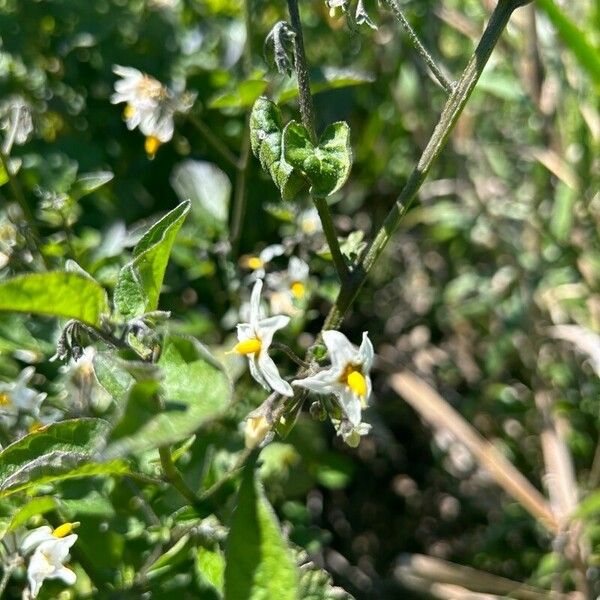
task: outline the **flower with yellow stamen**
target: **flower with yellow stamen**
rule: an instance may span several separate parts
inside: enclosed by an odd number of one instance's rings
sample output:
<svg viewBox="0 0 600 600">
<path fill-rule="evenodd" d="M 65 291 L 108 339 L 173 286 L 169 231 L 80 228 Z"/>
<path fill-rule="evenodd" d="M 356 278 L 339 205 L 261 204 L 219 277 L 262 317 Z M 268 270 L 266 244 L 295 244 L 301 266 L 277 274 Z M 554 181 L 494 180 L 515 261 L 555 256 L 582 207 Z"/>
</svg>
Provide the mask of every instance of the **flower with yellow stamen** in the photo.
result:
<svg viewBox="0 0 600 600">
<path fill-rule="evenodd" d="M 55 529 L 45 525 L 33 530 L 26 535 L 20 545 L 19 553 L 26 558 L 31 553 L 27 569 L 27 574 L 32 598 L 36 598 L 43 583 L 47 579 L 60 579 L 68 585 L 73 585 L 76 580 L 76 574 L 63 564 L 68 560 L 70 549 L 79 537 L 71 532 L 79 523 L 65 523 Z"/>
<path fill-rule="evenodd" d="M 280 376 L 277 367 L 268 354 L 268 350 L 271 344 L 275 332 L 289 324 L 289 317 L 281 315 L 261 319 L 260 310 L 260 296 L 263 284 L 262 280 L 258 279 L 254 285 L 250 303 L 250 318 L 248 323 L 241 323 L 237 325 L 238 344 L 231 351 L 247 357 L 250 371 L 254 379 L 266 389 L 275 391 L 286 396 L 293 396 L 293 391 L 289 383 Z"/>
<path fill-rule="evenodd" d="M 154 158 L 162 142 L 154 135 L 150 135 L 145 138 L 144 148 L 147 155 L 150 160 Z"/>
<path fill-rule="evenodd" d="M 40 393 L 36 390 L 29 387 L 30 381 L 35 374 L 35 368 L 31 366 L 24 368 L 15 381 L 10 383 L 0 382 L 0 424 L 9 428 L 14 426 L 18 421 L 20 414 L 26 414 L 38 419 L 41 404 L 46 397 L 46 393 Z"/>
<path fill-rule="evenodd" d="M 366 408 L 368 399 L 371 393 L 371 382 L 369 373 L 374 357 L 374 350 L 366 332 L 363 333 L 361 346 L 357 348 L 340 332 L 332 330 L 323 331 L 323 340 L 327 348 L 331 363 L 330 367 L 306 378 L 293 381 L 292 384 L 322 394 L 333 394 L 336 398 L 343 413 L 345 424 L 339 431 L 346 438 L 351 432 L 364 431 L 365 427 L 360 429 L 362 408 Z"/>
<path fill-rule="evenodd" d="M 307 294 L 307 286 L 309 278 L 309 268 L 308 264 L 298 257 L 293 256 L 289 259 L 288 268 L 284 271 L 272 273 L 267 276 L 267 281 L 270 287 L 273 291 L 271 295 L 271 307 L 273 311 L 282 312 L 293 316 L 299 312 L 295 303 L 304 300 Z"/>
</svg>

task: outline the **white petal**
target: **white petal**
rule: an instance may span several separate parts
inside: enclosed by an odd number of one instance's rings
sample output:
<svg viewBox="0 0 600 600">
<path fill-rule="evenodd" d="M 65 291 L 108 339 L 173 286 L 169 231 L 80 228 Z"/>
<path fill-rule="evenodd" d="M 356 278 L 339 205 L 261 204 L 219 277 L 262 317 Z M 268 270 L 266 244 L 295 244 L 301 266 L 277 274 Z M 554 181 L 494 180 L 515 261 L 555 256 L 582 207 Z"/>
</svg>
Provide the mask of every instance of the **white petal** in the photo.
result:
<svg viewBox="0 0 600 600">
<path fill-rule="evenodd" d="M 332 365 L 343 368 L 350 363 L 357 362 L 357 351 L 345 335 L 338 331 L 334 330 L 328 330 L 323 332 L 323 340 L 327 348 Z"/>
<path fill-rule="evenodd" d="M 367 375 L 371 368 L 373 362 L 374 356 L 374 351 L 372 343 L 368 336 L 368 332 L 363 332 L 362 342 L 360 347 L 358 351 L 359 362 L 363 367 L 363 374 Z"/>
<path fill-rule="evenodd" d="M 264 388 L 268 391 L 272 390 L 264 377 L 262 373 L 257 364 L 257 360 L 254 354 L 248 356 L 248 360 L 250 372 L 253 378 Z"/>
<path fill-rule="evenodd" d="M 256 338 L 256 332 L 250 324 L 246 323 L 241 323 L 236 326 L 237 328 L 237 335 L 239 342 L 243 341 Z"/>
<path fill-rule="evenodd" d="M 250 305 L 250 322 L 256 329 L 260 318 L 260 297 L 263 285 L 262 279 L 258 279 L 255 283 L 251 294 Z"/>
<path fill-rule="evenodd" d="M 143 77 L 142 72 L 137 69 L 131 67 L 127 67 L 115 64 L 113 67 L 113 73 L 123 78 L 138 77 Z"/>
<path fill-rule="evenodd" d="M 265 351 L 262 350 L 258 358 L 258 367 L 265 379 L 273 390 L 285 396 L 293 396 L 293 390 L 289 383 L 282 379 L 274 362 Z"/>
<path fill-rule="evenodd" d="M 20 551 L 24 556 L 33 550 L 41 543 L 49 540 L 56 539 L 52 534 L 52 529 L 48 526 L 41 526 L 25 535 L 20 545 Z"/>
<path fill-rule="evenodd" d="M 292 384 L 320 394 L 327 394 L 332 393 L 337 390 L 340 386 L 338 382 L 340 375 L 339 369 L 334 368 L 330 368 L 314 375 L 303 379 L 294 380 Z"/>
<path fill-rule="evenodd" d="M 278 315 L 269 318 L 263 319 L 258 322 L 258 330 L 262 344 L 262 350 L 266 351 L 270 345 L 275 332 L 287 326 L 290 320 L 289 316 Z"/>
<path fill-rule="evenodd" d="M 78 534 L 71 534 L 62 538 L 58 538 L 53 536 L 52 540 L 45 541 L 40 544 L 36 550 L 43 551 L 48 556 L 50 561 L 54 563 L 61 563 L 65 561 L 69 554 L 69 551 L 78 538 Z"/>
<path fill-rule="evenodd" d="M 38 594 L 44 580 L 50 576 L 54 571 L 54 567 L 48 560 L 45 555 L 40 552 L 35 552 L 31 558 L 28 565 L 27 574 L 32 597 L 35 598 Z"/>
<path fill-rule="evenodd" d="M 350 389 L 345 386 L 341 386 L 335 393 L 344 412 L 347 418 L 353 426 L 357 426 L 361 421 L 361 404 L 359 399 Z"/>
<path fill-rule="evenodd" d="M 309 265 L 304 261 L 298 257 L 292 256 L 290 259 L 288 266 L 288 271 L 289 277 L 292 282 L 297 281 L 301 282 L 305 281 L 308 277 L 309 273 Z"/>
<path fill-rule="evenodd" d="M 267 263 L 271 261 L 274 257 L 283 255 L 285 251 L 284 245 L 278 244 L 274 244 L 269 246 L 268 246 L 261 251 L 259 255 L 260 258 L 263 263 Z"/>
<path fill-rule="evenodd" d="M 58 568 L 55 572 L 50 578 L 57 578 L 62 580 L 65 584 L 69 585 L 73 585 L 76 581 L 77 577 L 74 571 L 64 566 Z"/>
</svg>

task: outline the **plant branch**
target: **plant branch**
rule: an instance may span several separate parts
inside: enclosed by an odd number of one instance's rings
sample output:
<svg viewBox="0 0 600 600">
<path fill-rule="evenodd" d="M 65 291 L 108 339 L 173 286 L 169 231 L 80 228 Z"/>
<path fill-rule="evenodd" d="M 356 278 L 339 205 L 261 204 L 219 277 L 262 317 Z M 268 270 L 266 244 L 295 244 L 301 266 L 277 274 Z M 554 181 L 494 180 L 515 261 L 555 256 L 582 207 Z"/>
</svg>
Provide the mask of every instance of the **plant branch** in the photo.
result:
<svg viewBox="0 0 600 600">
<path fill-rule="evenodd" d="M 247 177 L 250 160 L 250 115 L 247 115 L 245 122 L 240 158 L 237 162 L 237 170 L 230 226 L 230 237 L 231 251 L 234 256 L 237 252 L 237 249 L 246 210 L 247 195 L 246 191 Z M 252 69 L 252 41 L 253 27 L 251 5 L 251 0 L 244 0 L 243 5 L 246 37 L 243 54 L 243 70 L 245 75 L 248 76 Z"/>
<path fill-rule="evenodd" d="M 499 0 L 479 43 L 445 105 L 437 125 L 415 168 L 409 178 L 368 249 L 352 270 L 350 278 L 344 282 L 333 307 L 325 320 L 324 329 L 335 329 L 340 325 L 346 313 L 352 304 L 372 268 L 382 253 L 407 211 L 437 158 L 445 147 L 452 131 L 481 75 L 488 60 L 514 10 L 527 2 L 523 0 Z"/>
<path fill-rule="evenodd" d="M 188 486 L 183 477 L 177 468 L 173 460 L 169 446 L 159 447 L 159 456 L 164 475 L 169 482 L 188 502 L 194 508 L 198 507 L 200 500 L 199 496 Z"/>
<path fill-rule="evenodd" d="M 410 24 L 405 17 L 397 1 L 398 0 L 385 0 L 401 25 L 404 29 L 412 46 L 418 53 L 429 68 L 443 89 L 448 93 L 452 93 L 454 87 L 453 83 L 446 75 L 444 71 L 436 62 L 424 46 Z"/>
<path fill-rule="evenodd" d="M 190 114 L 188 116 L 190 121 L 196 129 L 209 145 L 216 151 L 229 163 L 235 168 L 238 169 L 241 163 L 241 162 L 227 146 L 216 136 L 213 133 L 209 126 L 197 116 Z"/>
<path fill-rule="evenodd" d="M 291 348 L 280 342 L 274 341 L 271 343 L 271 347 L 282 352 L 296 364 L 303 368 L 308 368 L 308 364 L 299 357 L 293 352 Z"/>
<path fill-rule="evenodd" d="M 314 111 L 307 62 L 304 49 L 303 35 L 297 0 L 288 0 L 288 6 L 292 28 L 294 29 L 294 52 L 295 68 L 298 82 L 299 104 L 302 123 L 308 132 L 314 145 L 317 141 L 315 128 Z M 311 196 L 319 215 L 328 246 L 332 255 L 333 262 L 341 282 L 347 281 L 349 273 L 348 266 L 341 252 L 331 213 L 325 198 Z"/>
</svg>

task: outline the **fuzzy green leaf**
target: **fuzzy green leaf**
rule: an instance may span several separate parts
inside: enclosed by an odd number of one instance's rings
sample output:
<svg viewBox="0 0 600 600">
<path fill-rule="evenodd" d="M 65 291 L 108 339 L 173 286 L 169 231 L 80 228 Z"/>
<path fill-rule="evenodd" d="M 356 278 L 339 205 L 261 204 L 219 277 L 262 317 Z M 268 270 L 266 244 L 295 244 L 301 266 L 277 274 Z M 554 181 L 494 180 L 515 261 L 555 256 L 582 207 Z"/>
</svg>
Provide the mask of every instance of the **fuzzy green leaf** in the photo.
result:
<svg viewBox="0 0 600 600">
<path fill-rule="evenodd" d="M 150 228 L 137 244 L 133 253 L 133 259 L 122 268 L 118 278 L 114 296 L 115 307 L 121 316 L 125 318 L 132 318 L 156 309 L 166 268 L 175 238 L 190 209 L 190 201 L 185 201 L 167 214 Z"/>
<path fill-rule="evenodd" d="M 14 277 L 0 283 L 0 311 L 31 313 L 76 319 L 93 326 L 99 326 L 102 314 L 109 314 L 109 307 L 105 290 L 98 284 L 89 278 L 78 273 L 56 272 L 34 273 Z"/>
<path fill-rule="evenodd" d="M 259 97 L 255 103 L 250 118 L 251 143 L 253 152 L 260 161 L 262 168 L 267 171 L 280 191 L 283 200 L 291 200 L 307 186 L 305 178 L 288 164 L 283 156 L 282 137 L 283 124 L 281 114 L 277 105 L 264 97 Z"/>
<path fill-rule="evenodd" d="M 305 127 L 296 121 L 292 121 L 286 125 L 283 134 L 283 147 L 285 160 L 295 169 L 302 172 L 311 183 L 311 192 L 318 197 L 325 197 L 330 195 L 341 188 L 348 178 L 352 163 L 352 154 L 350 144 L 350 128 L 345 122 L 338 122 L 328 125 L 315 148 Z"/>
<path fill-rule="evenodd" d="M 203 346 L 193 339 L 170 335 L 165 341 L 159 362 L 159 381 L 146 380 L 137 383 L 130 388 L 123 418 L 113 432 L 113 437 L 105 455 L 110 458 L 178 442 L 191 435 L 205 423 L 218 417 L 228 405 L 231 395 L 231 384 L 223 369 Z M 125 383 L 116 383 L 119 376 L 110 377 L 105 374 L 103 380 L 118 393 L 122 393 Z M 163 398 L 164 408 L 159 410 L 156 399 L 157 393 Z"/>
<path fill-rule="evenodd" d="M 224 585 L 225 600 L 267 600 L 276 598 L 280 600 L 294 600 L 298 599 L 298 570 L 286 542 L 281 533 L 274 511 L 266 499 L 260 483 L 256 481 L 254 465 L 248 464 L 244 473 L 227 543 Z"/>
<path fill-rule="evenodd" d="M 7 447 L 0 454 L 0 495 L 5 495 L 44 482 L 50 482 L 78 470 L 83 465 L 84 469 L 96 466 L 90 461 L 103 443 L 108 427 L 108 422 L 98 419 L 83 418 L 63 421 L 49 425 L 25 436 Z"/>
</svg>

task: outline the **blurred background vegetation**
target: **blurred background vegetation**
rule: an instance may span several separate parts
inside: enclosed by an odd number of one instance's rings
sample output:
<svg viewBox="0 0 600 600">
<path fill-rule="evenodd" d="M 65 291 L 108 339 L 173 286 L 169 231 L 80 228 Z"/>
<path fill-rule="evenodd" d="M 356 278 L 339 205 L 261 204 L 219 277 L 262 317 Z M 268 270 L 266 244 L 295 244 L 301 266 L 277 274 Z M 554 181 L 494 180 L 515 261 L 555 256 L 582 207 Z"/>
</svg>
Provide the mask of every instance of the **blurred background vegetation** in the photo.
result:
<svg viewBox="0 0 600 600">
<path fill-rule="evenodd" d="M 545 494 L 553 476 L 540 436 L 549 419 L 574 467 L 582 516 L 589 598 L 600 595 L 600 403 L 600 383 L 593 358 L 600 345 L 582 343 L 585 335 L 600 331 L 600 112 L 600 1 L 541 1 L 516 11 L 447 147 L 342 328 L 353 341 L 368 329 L 378 355 L 371 406 L 365 418 L 374 428 L 357 449 L 345 448 L 329 426 L 302 416 L 292 434 L 263 450 L 263 474 L 269 494 L 293 542 L 301 546 L 343 586 L 360 599 L 411 597 L 411 593 L 461 598 L 444 588 L 432 588 L 426 574 L 415 575 L 410 554 L 424 554 L 559 592 L 578 589 L 578 572 L 561 548 L 561 536 L 554 536 L 486 476 L 458 439 L 442 429 L 431 430 L 390 384 L 390 374 L 408 369 L 430 384 Z M 0 4 L 0 102 L 19 95 L 32 107 L 35 135 L 11 154 L 22 163 L 17 175 L 38 221 L 50 263 L 58 269 L 70 257 L 110 288 L 142 224 L 179 202 L 172 175 L 183 161 L 191 159 L 217 164 L 235 187 L 236 174 L 199 132 L 194 120 L 200 119 L 235 154 L 242 147 L 246 115 L 257 96 L 264 93 L 280 103 L 286 118 L 298 118 L 293 79 L 276 73 L 263 57 L 263 42 L 272 25 L 287 17 L 284 3 L 252 1 L 251 62 L 244 58 L 245 30 L 239 0 L 98 0 L 93 2 L 2 0 Z M 332 121 L 349 121 L 355 160 L 349 183 L 331 199 L 337 228 L 355 252 L 375 231 L 416 163 L 446 98 L 413 50 L 391 12 L 373 1 L 365 6 L 378 29 L 352 30 L 320 0 L 308 0 L 301 5 L 319 131 Z M 231 342 L 231 314 L 246 291 L 235 291 L 237 264 L 227 264 L 223 248 L 226 231 L 197 205 L 177 241 L 159 308 L 172 311 L 175 327 L 215 347 Z M 110 105 L 115 64 L 136 67 L 164 82 L 198 93 L 192 116 L 181 116 L 173 139 L 149 162 L 143 150 L 143 136 L 125 129 L 120 107 Z M 58 332 L 52 321 L 0 316 L 0 376 L 10 381 L 29 363 L 37 367 L 36 384 L 65 415 L 81 414 L 81 404 L 72 400 L 85 383 L 48 362 Z M 468 59 L 494 4 L 488 0 L 411 0 L 400 4 L 423 42 L 456 78 Z M 236 256 L 252 253 L 295 234 L 294 219 L 308 204 L 308 198 L 282 204 L 275 187 L 252 157 L 247 182 L 247 208 Z M 315 279 L 309 312 L 296 323 L 296 348 L 306 348 L 320 327 L 336 287 L 332 264 L 318 253 L 323 241 L 310 237 L 303 245 Z M 212 477 L 225 470 L 241 443 L 236 424 L 263 398 L 247 380 L 227 426 L 208 433 L 189 450 L 192 461 L 217 447 Z M 10 186 L 0 187 L 0 277 L 34 269 Z M 103 170 L 114 173 L 113 181 L 81 199 L 70 192 L 79 174 Z M 122 541 L 128 530 L 126 515 L 117 513 L 101 566 L 123 559 Z M 576 324 L 574 344 L 551 327 Z M 217 511 L 231 492 L 224 490 L 210 509 Z M 435 580 L 438 564 L 424 569 Z M 64 494 L 81 494 L 74 483 Z"/>
</svg>

